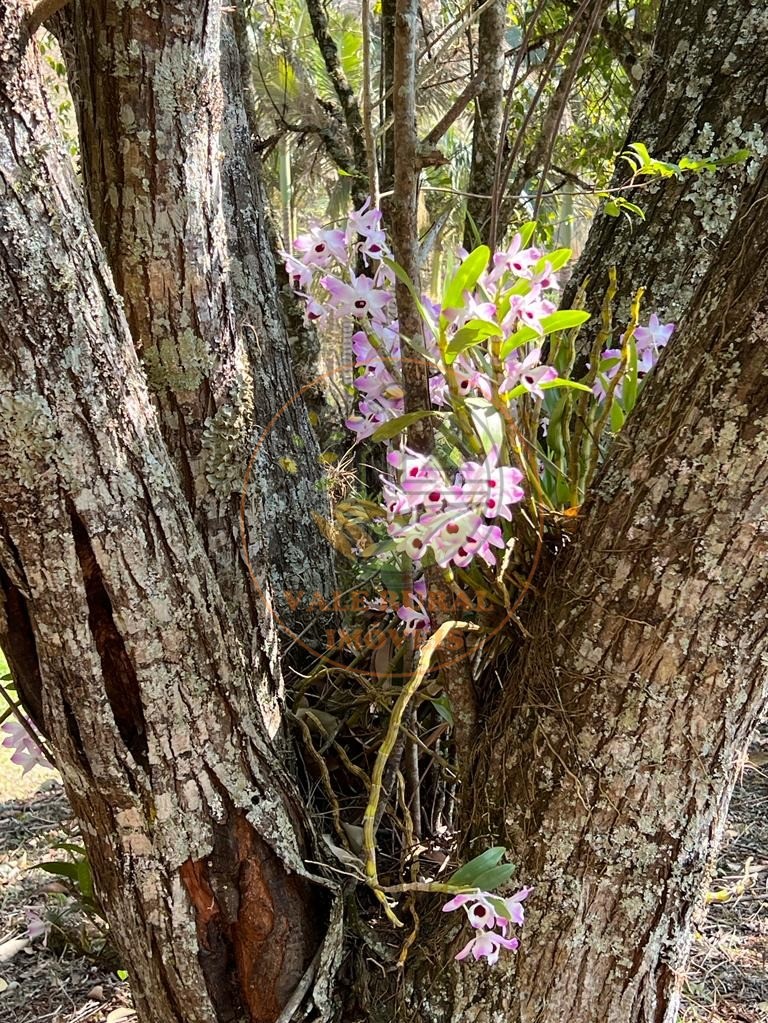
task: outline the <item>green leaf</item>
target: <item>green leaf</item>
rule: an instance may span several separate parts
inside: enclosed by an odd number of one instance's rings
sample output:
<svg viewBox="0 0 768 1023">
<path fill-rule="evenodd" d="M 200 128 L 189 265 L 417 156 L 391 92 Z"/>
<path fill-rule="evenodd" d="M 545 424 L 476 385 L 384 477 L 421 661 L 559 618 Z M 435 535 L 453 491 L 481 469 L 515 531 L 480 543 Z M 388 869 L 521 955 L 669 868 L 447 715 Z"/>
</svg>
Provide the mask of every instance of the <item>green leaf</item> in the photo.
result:
<svg viewBox="0 0 768 1023">
<path fill-rule="evenodd" d="M 543 390 L 547 390 L 557 388 L 566 388 L 575 389 L 591 393 L 591 388 L 583 383 L 565 378 L 558 377 L 555 380 L 544 383 L 540 385 Z"/>
<path fill-rule="evenodd" d="M 581 325 L 590 319 L 590 315 L 587 311 L 581 310 L 562 310 L 551 314 L 542 318 L 541 324 L 544 334 L 548 334 L 556 331 L 568 329 Z"/>
<path fill-rule="evenodd" d="M 488 900 L 494 909 L 496 916 L 506 920 L 512 920 L 506 904 L 505 900 L 497 896 L 491 896 Z"/>
<path fill-rule="evenodd" d="M 122 981 L 126 981 L 128 978 L 128 972 L 123 969 L 118 969 L 116 972 L 117 977 Z"/>
<path fill-rule="evenodd" d="M 383 588 L 391 592 L 401 594 L 405 592 L 405 581 L 404 574 L 400 566 L 392 563 L 382 567 L 380 575 L 381 583 Z"/>
<path fill-rule="evenodd" d="M 630 412 L 636 403 L 638 390 L 638 374 L 637 351 L 635 342 L 633 338 L 628 341 L 629 355 L 626 368 L 622 382 L 622 399 L 625 411 Z"/>
<path fill-rule="evenodd" d="M 95 896 L 90 866 L 87 859 L 81 859 L 76 863 L 77 871 L 77 881 L 78 887 L 83 897 L 89 901 L 93 901 Z"/>
<path fill-rule="evenodd" d="M 543 335 L 581 325 L 590 318 L 590 313 L 580 310 L 562 310 L 543 317 L 540 323 Z M 529 341 L 540 338 L 542 334 L 528 326 L 522 326 L 501 345 L 500 354 L 503 359 L 521 345 Z"/>
<path fill-rule="evenodd" d="M 642 208 L 636 204 L 624 199 L 620 200 L 620 207 L 622 211 L 628 214 L 631 213 L 643 220 L 645 220 L 645 214 Z"/>
<path fill-rule="evenodd" d="M 540 384 L 539 387 L 544 391 L 556 388 L 568 388 L 591 392 L 591 388 L 579 382 L 559 377 L 554 380 Z M 522 384 L 518 384 L 510 391 L 505 393 L 505 399 L 509 401 L 519 397 L 524 394 L 528 393 L 528 389 Z"/>
<path fill-rule="evenodd" d="M 65 877 L 77 885 L 79 881 L 79 877 L 78 864 L 66 861 L 47 861 L 36 865 L 39 868 L 47 872 L 55 875 Z"/>
<path fill-rule="evenodd" d="M 679 166 L 681 170 L 689 170 L 697 172 L 704 170 L 712 171 L 716 170 L 716 164 L 714 161 L 705 159 L 697 160 L 687 157 L 683 157 L 680 161 Z"/>
<path fill-rule="evenodd" d="M 86 858 L 87 854 L 85 849 L 83 846 L 66 842 L 58 842 L 53 845 L 54 848 L 73 853 L 76 856 L 80 858 Z"/>
<path fill-rule="evenodd" d="M 482 319 L 474 319 L 469 321 L 452 336 L 444 352 L 445 363 L 450 366 L 459 354 L 468 348 L 480 343 L 491 337 L 502 337 L 502 330 L 498 325 Z"/>
<path fill-rule="evenodd" d="M 557 399 L 550 415 L 550 419 L 546 437 L 549 451 L 556 457 L 562 457 L 565 453 L 564 439 L 562 429 L 564 416 L 567 408 L 570 416 L 570 404 L 568 394 L 564 393 Z"/>
<path fill-rule="evenodd" d="M 505 431 L 505 424 L 502 414 L 494 407 L 492 403 L 481 397 L 470 397 L 465 399 L 465 403 L 469 409 L 477 433 L 482 443 L 485 454 L 489 454 L 493 447 L 500 448 L 503 442 Z"/>
<path fill-rule="evenodd" d="M 514 873 L 516 868 L 511 864 L 501 864 L 486 871 L 477 877 L 473 883 L 482 890 L 487 891 L 491 891 L 506 884 Z"/>
<path fill-rule="evenodd" d="M 520 234 L 521 242 L 520 247 L 523 249 L 529 247 L 531 241 L 535 232 L 537 225 L 535 221 L 529 221 L 521 226 L 516 233 Z"/>
<path fill-rule="evenodd" d="M 626 417 L 624 412 L 619 403 L 615 400 L 611 403 L 610 416 L 610 425 L 611 431 L 615 434 L 619 432 L 623 426 Z"/>
<path fill-rule="evenodd" d="M 524 326 L 517 329 L 501 346 L 500 351 L 500 355 L 502 359 L 526 342 L 542 337 L 538 332 L 527 326 Z"/>
<path fill-rule="evenodd" d="M 726 157 L 718 159 L 714 161 L 717 167 L 726 167 L 735 164 L 744 162 L 752 156 L 751 150 L 747 149 L 740 149 Z"/>
<path fill-rule="evenodd" d="M 490 250 L 486 245 L 481 245 L 472 251 L 461 264 L 446 287 L 442 304 L 442 310 L 462 308 L 464 291 L 471 291 L 475 286 L 480 276 L 487 266 L 490 258 Z"/>
<path fill-rule="evenodd" d="M 635 151 L 641 161 L 641 165 L 646 165 L 651 162 L 651 158 L 646 146 L 642 143 L 630 143 L 629 148 Z"/>
<path fill-rule="evenodd" d="M 406 413 L 384 423 L 372 434 L 371 439 L 375 442 L 380 442 L 392 439 L 413 424 L 428 416 L 441 416 L 445 414 L 431 410 L 417 410 L 412 412 Z"/>
<path fill-rule="evenodd" d="M 497 866 L 506 851 L 505 847 L 492 847 L 458 868 L 448 880 L 453 885 L 465 887 L 479 887 L 475 880 Z"/>
<path fill-rule="evenodd" d="M 534 273 L 538 273 L 544 270 L 548 262 L 554 272 L 564 266 L 572 256 L 572 249 L 568 248 L 561 248 L 541 257 L 534 265 L 533 269 Z"/>
<path fill-rule="evenodd" d="M 454 724 L 454 720 L 451 706 L 447 696 L 441 696 L 441 697 L 430 700 L 438 714 L 443 720 L 451 726 Z"/>
</svg>

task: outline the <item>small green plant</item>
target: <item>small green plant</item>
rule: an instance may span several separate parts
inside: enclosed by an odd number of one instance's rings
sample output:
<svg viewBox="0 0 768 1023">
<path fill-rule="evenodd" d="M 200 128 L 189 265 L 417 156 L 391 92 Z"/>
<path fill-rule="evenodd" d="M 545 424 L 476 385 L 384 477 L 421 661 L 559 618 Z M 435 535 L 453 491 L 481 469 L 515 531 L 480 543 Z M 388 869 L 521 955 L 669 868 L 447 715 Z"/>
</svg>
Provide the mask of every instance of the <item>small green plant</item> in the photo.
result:
<svg viewBox="0 0 768 1023">
<path fill-rule="evenodd" d="M 727 156 L 719 158 L 696 158 L 688 156 L 682 157 L 678 163 L 656 159 L 651 156 L 645 144 L 641 142 L 630 143 L 620 155 L 620 159 L 630 166 L 632 173 L 631 179 L 622 189 L 642 188 L 644 182 L 637 180 L 645 178 L 658 179 L 681 178 L 687 173 L 700 174 L 706 172 L 711 173 L 748 160 L 751 155 L 750 149 L 738 149 Z M 644 221 L 645 215 L 641 207 L 614 190 L 602 190 L 595 193 L 598 197 L 606 200 L 603 206 L 603 212 L 610 217 L 626 216 L 630 221 L 634 216 Z"/>
</svg>

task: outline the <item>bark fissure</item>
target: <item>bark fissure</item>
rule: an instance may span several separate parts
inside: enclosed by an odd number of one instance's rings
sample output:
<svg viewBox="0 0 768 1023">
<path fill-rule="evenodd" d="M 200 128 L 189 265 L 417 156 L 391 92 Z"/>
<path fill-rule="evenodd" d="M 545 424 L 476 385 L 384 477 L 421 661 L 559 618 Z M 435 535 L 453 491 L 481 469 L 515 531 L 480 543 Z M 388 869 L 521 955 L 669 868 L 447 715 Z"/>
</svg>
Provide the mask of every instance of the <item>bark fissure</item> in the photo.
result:
<svg viewBox="0 0 768 1023">
<path fill-rule="evenodd" d="M 0 588 L 2 592 L 3 612 L 0 616 L 0 645 L 7 660 L 24 706 L 40 731 L 46 734 L 42 697 L 42 683 L 33 627 L 30 617 L 27 599 L 21 589 L 12 582 L 4 567 L 0 564 Z"/>
<path fill-rule="evenodd" d="M 136 672 L 114 618 L 112 604 L 85 525 L 71 504 L 68 509 L 76 554 L 80 567 L 88 611 L 89 626 L 101 663 L 105 691 L 120 736 L 138 764 L 146 769 L 148 765 L 147 731 Z"/>
</svg>

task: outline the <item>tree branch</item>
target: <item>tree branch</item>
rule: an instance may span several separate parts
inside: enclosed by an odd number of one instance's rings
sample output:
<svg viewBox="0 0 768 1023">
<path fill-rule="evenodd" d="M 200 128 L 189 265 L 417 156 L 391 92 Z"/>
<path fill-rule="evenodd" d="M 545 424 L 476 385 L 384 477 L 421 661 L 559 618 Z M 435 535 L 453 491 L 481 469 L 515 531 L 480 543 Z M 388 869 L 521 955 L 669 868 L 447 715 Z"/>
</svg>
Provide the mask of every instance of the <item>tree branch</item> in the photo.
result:
<svg viewBox="0 0 768 1023">
<path fill-rule="evenodd" d="M 69 0 L 41 0 L 32 10 L 27 18 L 26 29 L 30 37 L 34 35 L 37 30 L 41 25 L 55 14 L 66 6 Z"/>
<path fill-rule="evenodd" d="M 366 145 L 364 125 L 357 99 L 351 87 L 341 64 L 336 43 L 331 34 L 322 0 L 306 0 L 307 8 L 312 26 L 313 33 L 340 104 L 349 136 L 355 167 L 352 189 L 355 203 L 362 206 L 371 189 L 367 167 L 369 158 Z"/>
</svg>

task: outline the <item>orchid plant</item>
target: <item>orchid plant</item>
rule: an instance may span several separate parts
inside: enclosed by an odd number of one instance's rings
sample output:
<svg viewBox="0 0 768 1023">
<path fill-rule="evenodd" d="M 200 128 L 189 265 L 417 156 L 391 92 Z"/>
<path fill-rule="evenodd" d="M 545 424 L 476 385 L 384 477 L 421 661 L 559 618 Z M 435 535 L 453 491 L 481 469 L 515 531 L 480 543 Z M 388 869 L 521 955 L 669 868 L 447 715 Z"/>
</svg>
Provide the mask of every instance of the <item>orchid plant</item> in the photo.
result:
<svg viewBox="0 0 768 1023">
<path fill-rule="evenodd" d="M 586 373 L 576 373 L 576 335 L 589 316 L 578 309 L 557 309 L 558 275 L 572 254 L 568 248 L 545 252 L 531 244 L 536 225 L 525 224 L 505 249 L 492 254 L 486 246 L 459 253 L 438 297 L 422 296 L 393 259 L 379 213 L 368 201 L 341 227 L 312 229 L 297 240 L 285 263 L 296 291 L 304 298 L 306 320 L 320 324 L 331 314 L 354 323 L 351 341 L 356 407 L 345 422 L 356 442 L 385 443 L 388 471 L 380 474 L 379 499 L 365 502 L 373 531 L 380 539 L 359 552 L 387 571 L 398 566 L 403 582 L 402 605 L 394 609 L 374 596 L 367 610 L 394 610 L 407 636 L 425 638 L 435 626 L 427 582 L 437 572 L 454 591 L 485 596 L 492 614 L 509 616 L 514 586 L 522 599 L 546 532 L 577 512 L 603 454 L 637 400 L 638 392 L 675 328 L 652 314 L 648 326 L 639 325 L 639 291 L 628 326 L 616 335 L 610 314 L 616 279 L 611 280 Z M 530 888 L 503 899 L 492 890 L 508 882 L 512 868 L 498 862 L 505 850 L 495 847 L 459 869 L 439 890 L 452 894 L 443 911 L 464 908 L 475 934 L 456 957 L 498 961 L 501 949 L 514 950 L 518 943 L 509 930 L 523 922 L 523 905 Z M 429 407 L 405 411 L 404 363 L 418 358 L 429 370 Z M 397 278 L 410 290 L 422 317 L 419 337 L 404 337 L 399 330 L 394 295 Z M 409 428 L 429 416 L 433 432 L 428 451 L 416 450 L 406 442 Z M 376 888 L 372 851 L 368 881 Z M 388 916 L 393 917 L 379 888 Z"/>
<path fill-rule="evenodd" d="M 543 516 L 576 513 L 608 439 L 620 429 L 643 383 L 675 327 L 652 316 L 646 328 L 633 321 L 612 347 L 612 327 L 604 321 L 590 367 L 583 380 L 572 379 L 577 329 L 589 318 L 585 311 L 557 309 L 558 273 L 572 254 L 567 248 L 545 253 L 530 244 L 535 226 L 528 223 L 514 236 L 508 248 L 492 255 L 484 245 L 469 253 L 462 250 L 438 300 L 415 294 L 422 317 L 421 337 L 402 338 L 395 315 L 394 282 L 404 274 L 393 261 L 379 212 L 368 203 L 351 214 L 344 228 L 314 228 L 295 242 L 295 253 L 286 255 L 286 266 L 298 293 L 304 298 L 307 319 L 320 324 L 330 314 L 354 321 L 351 345 L 356 371 L 357 408 L 345 423 L 358 443 L 366 439 L 387 443 L 390 472 L 381 476 L 381 519 L 387 535 L 366 554 L 403 560 L 417 581 L 396 613 L 408 631 L 426 631 L 431 625 L 419 579 L 424 568 L 435 564 L 453 581 L 484 592 L 501 608 L 510 601 L 501 574 L 520 532 L 521 516 L 539 524 Z M 430 408 L 404 412 L 403 359 L 425 359 L 430 369 Z M 409 449 L 404 439 L 409 426 L 428 415 L 434 422 L 434 446 L 429 455 Z M 367 274 L 356 273 L 361 261 Z"/>
</svg>

